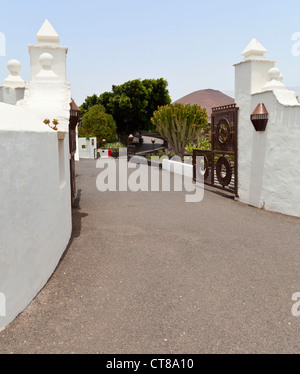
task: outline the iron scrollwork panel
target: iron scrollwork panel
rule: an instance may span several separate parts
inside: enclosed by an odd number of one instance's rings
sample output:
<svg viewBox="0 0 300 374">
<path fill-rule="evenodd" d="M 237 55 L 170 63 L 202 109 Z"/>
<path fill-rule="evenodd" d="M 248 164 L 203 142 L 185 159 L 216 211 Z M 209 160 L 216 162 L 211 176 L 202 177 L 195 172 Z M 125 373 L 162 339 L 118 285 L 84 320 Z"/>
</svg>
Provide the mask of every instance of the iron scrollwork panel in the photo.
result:
<svg viewBox="0 0 300 374">
<path fill-rule="evenodd" d="M 194 168 L 194 179 L 195 181 L 204 180 L 205 183 L 209 183 L 211 180 L 213 174 L 212 159 L 212 155 L 210 151 L 206 151 L 196 150 L 194 152 L 193 162 Z"/>
<path fill-rule="evenodd" d="M 216 173 L 217 179 L 221 186 L 225 187 L 229 186 L 232 180 L 233 176 L 233 171 L 229 158 L 225 156 L 221 156 L 218 160 L 216 164 Z"/>
<path fill-rule="evenodd" d="M 211 129 L 212 135 L 212 151 L 206 151 L 194 150 L 194 157 L 199 156 L 204 156 L 200 172 L 204 173 L 204 177 L 205 183 L 234 193 L 238 196 L 237 165 L 237 131 L 238 109 L 235 104 L 223 107 L 213 108 L 212 115 Z M 197 170 L 194 170 L 194 179 L 196 175 Z M 196 166 L 194 162 L 194 169 L 196 169 Z"/>
</svg>

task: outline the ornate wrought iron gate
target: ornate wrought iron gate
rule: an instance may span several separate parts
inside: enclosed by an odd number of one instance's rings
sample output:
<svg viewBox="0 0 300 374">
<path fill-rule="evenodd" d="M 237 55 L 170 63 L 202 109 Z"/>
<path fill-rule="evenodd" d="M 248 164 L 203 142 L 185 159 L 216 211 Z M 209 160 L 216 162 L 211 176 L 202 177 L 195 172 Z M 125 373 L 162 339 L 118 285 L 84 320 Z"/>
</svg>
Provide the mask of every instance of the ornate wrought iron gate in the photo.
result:
<svg viewBox="0 0 300 374">
<path fill-rule="evenodd" d="M 228 191 L 238 196 L 238 150 L 237 146 L 238 136 L 238 109 L 234 103 L 233 105 L 231 105 L 213 108 L 212 112 L 211 125 L 212 150 L 210 151 L 194 150 L 193 156 L 194 176 L 194 182 L 197 178 L 197 173 L 201 172 L 204 177 L 205 184 Z M 197 170 L 196 157 L 200 156 L 204 157 L 204 162 L 200 166 L 201 170 Z"/>
</svg>

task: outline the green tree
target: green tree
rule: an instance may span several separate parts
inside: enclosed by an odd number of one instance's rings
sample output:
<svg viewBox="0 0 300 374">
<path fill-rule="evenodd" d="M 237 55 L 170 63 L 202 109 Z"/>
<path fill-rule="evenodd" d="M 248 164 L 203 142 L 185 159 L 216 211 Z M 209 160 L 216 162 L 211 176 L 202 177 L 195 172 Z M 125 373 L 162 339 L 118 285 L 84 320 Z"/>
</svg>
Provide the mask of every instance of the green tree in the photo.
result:
<svg viewBox="0 0 300 374">
<path fill-rule="evenodd" d="M 147 79 L 143 81 L 144 86 L 147 88 L 148 94 L 147 118 L 147 126 L 150 131 L 155 130 L 152 125 L 151 119 L 154 113 L 159 107 L 171 104 L 171 99 L 169 93 L 167 89 L 168 85 L 167 81 L 162 78 L 156 80 L 154 79 Z"/>
<path fill-rule="evenodd" d="M 117 129 L 115 121 L 112 116 L 105 112 L 105 108 L 101 105 L 93 105 L 89 110 L 83 117 L 81 126 L 79 126 L 79 137 L 97 137 L 98 141 L 102 141 L 102 139 L 106 139 L 107 142 L 111 142 L 115 141 L 116 137 L 116 129 Z"/>
<path fill-rule="evenodd" d="M 154 127 L 155 126 L 160 136 L 167 140 L 169 144 L 174 151 L 176 155 L 183 157 L 185 153 L 185 148 L 196 140 L 201 136 L 207 135 L 210 129 L 208 123 L 208 117 L 206 111 L 207 110 L 195 105 L 174 104 L 161 107 L 155 112 L 151 120 Z"/>
<path fill-rule="evenodd" d="M 80 107 L 81 114 L 82 118 L 93 106 L 100 104 L 100 102 L 99 97 L 95 94 L 92 96 L 88 96 L 85 101 Z"/>
<path fill-rule="evenodd" d="M 151 117 L 153 116 L 153 112 L 158 109 L 159 106 L 170 104 L 171 100 L 167 88 L 168 84 L 167 81 L 161 78 L 156 80 L 152 79 L 140 80 L 141 79 L 129 81 L 119 86 L 114 85 L 112 88 L 112 92 L 106 92 L 99 96 L 99 103 L 105 107 L 106 112 L 113 116 L 117 124 L 117 130 L 120 135 L 134 133 L 140 130 L 148 130 L 152 128 Z"/>
</svg>

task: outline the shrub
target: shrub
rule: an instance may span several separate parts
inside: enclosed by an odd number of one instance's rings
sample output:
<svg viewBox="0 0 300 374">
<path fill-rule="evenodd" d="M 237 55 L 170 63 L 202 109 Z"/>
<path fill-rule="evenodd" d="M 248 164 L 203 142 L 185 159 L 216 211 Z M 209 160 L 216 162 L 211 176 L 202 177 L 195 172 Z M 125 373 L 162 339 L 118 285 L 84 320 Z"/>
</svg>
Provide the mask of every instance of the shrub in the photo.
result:
<svg viewBox="0 0 300 374">
<path fill-rule="evenodd" d="M 112 143 L 107 143 L 105 146 L 106 149 L 112 149 L 127 148 L 125 145 L 120 142 L 116 142 Z"/>
<path fill-rule="evenodd" d="M 183 157 L 185 153 L 185 149 L 188 144 L 192 143 L 201 136 L 206 135 L 209 131 L 208 119 L 206 110 L 196 105 L 195 106 L 179 104 L 174 104 L 161 107 L 155 112 L 151 121 L 156 128 L 159 135 L 168 141 L 169 146 L 174 150 L 176 155 Z"/>
<path fill-rule="evenodd" d="M 211 142 L 206 138 L 200 138 L 197 143 L 198 144 L 189 144 L 185 149 L 187 155 L 193 155 L 193 151 L 194 149 L 207 150 L 211 150 Z"/>
<path fill-rule="evenodd" d="M 103 138 L 108 142 L 113 142 L 116 138 L 116 129 L 117 131 L 116 123 L 111 115 L 110 115 L 105 112 L 105 108 L 101 105 L 95 105 L 83 116 L 82 121 L 82 125 L 79 129 L 79 135 L 86 137 L 95 137 L 101 142 Z"/>
</svg>

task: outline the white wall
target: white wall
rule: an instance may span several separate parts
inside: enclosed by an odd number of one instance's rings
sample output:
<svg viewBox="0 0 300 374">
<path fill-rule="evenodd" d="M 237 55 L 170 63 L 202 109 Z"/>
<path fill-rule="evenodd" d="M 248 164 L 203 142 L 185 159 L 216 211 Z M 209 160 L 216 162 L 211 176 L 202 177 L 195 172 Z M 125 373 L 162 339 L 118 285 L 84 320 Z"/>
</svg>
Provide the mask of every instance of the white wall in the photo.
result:
<svg viewBox="0 0 300 374">
<path fill-rule="evenodd" d="M 270 83 L 269 69 L 275 66 L 274 61 L 262 60 L 258 61 L 256 59 L 244 61 L 236 65 L 236 103 L 239 108 L 238 141 L 239 167 L 238 173 L 239 183 L 239 200 L 256 207 L 289 215 L 300 216 L 300 151 L 299 147 L 300 137 L 300 104 L 296 98 L 295 93 L 284 88 L 280 89 L 272 88 L 265 92 L 265 85 Z M 265 132 L 256 132 L 250 119 L 251 115 L 259 103 L 264 103 L 269 115 L 269 120 Z M 274 86 L 281 83 L 277 81 Z"/>
<path fill-rule="evenodd" d="M 75 157 L 75 161 L 80 161 L 79 150 L 79 143 L 78 128 L 78 124 L 76 127 L 76 150 Z"/>
<path fill-rule="evenodd" d="M 0 216 L 0 295 L 6 296 L 6 317 L 0 316 L 0 331 L 18 315 L 32 300 L 46 283 L 56 268 L 70 240 L 72 228 L 69 146 L 69 138 L 68 131 L 70 116 L 71 92 L 70 84 L 66 80 L 66 58 L 67 48 L 58 46 L 59 38 L 52 26 L 46 21 L 37 35 L 38 45 L 29 47 L 32 80 L 26 83 L 25 89 L 13 88 L 16 80 L 25 83 L 14 75 L 13 78 L 4 80 L 6 87 L 0 89 L 0 101 L 5 102 L 0 104 L 0 137 L 1 141 L 0 156 L 0 201 L 1 205 Z M 59 120 L 58 131 L 53 130 L 43 122 L 46 118 Z M 20 67 L 20 63 L 13 60 L 7 65 L 11 73 L 15 74 Z M 48 55 L 41 55 L 45 52 L 51 53 L 52 57 Z"/>
<path fill-rule="evenodd" d="M 63 153 L 59 157 L 58 133 L 44 125 L 41 121 L 32 114 L 21 108 L 5 104 L 0 104 L 0 136 L 1 140 L 0 155 L 1 184 L 0 193 L 1 208 L 0 213 L 0 292 L 6 295 L 6 317 L 0 317 L 0 330 L 13 320 L 33 299 L 51 276 L 68 244 L 72 229 L 70 197 L 70 186 L 68 133 L 65 136 Z"/>
<path fill-rule="evenodd" d="M 94 159 L 95 157 L 95 149 L 97 149 L 97 138 L 92 138 L 88 139 L 84 138 L 78 138 L 78 144 L 79 158 L 86 159 Z"/>
<path fill-rule="evenodd" d="M 17 105 L 22 107 L 33 113 L 42 121 L 47 118 L 51 120 L 56 119 L 59 121 L 59 130 L 68 132 L 69 126 L 70 109 L 71 97 L 71 87 L 69 83 L 65 82 L 30 82 L 26 83 L 24 99 L 19 101 Z"/>
<path fill-rule="evenodd" d="M 4 87 L 0 87 L 0 102 L 9 104 L 14 105 L 20 100 L 21 100 L 24 98 L 24 94 L 25 88 L 14 88 Z"/>
</svg>

